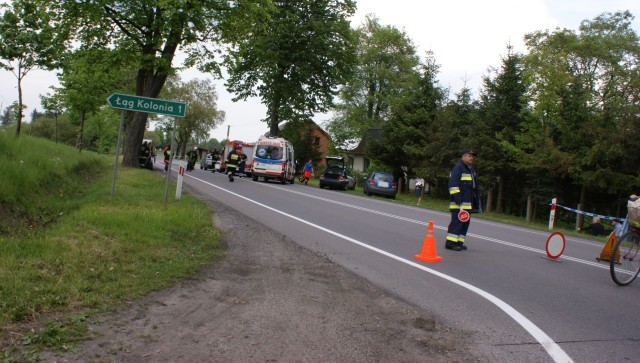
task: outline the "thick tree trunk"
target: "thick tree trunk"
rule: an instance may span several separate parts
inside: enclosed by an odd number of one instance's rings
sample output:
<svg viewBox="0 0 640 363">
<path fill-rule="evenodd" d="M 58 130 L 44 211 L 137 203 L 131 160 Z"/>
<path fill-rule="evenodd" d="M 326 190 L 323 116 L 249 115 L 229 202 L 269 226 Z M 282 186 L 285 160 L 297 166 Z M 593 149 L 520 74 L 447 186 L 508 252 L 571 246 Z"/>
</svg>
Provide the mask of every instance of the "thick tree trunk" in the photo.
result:
<svg viewBox="0 0 640 363">
<path fill-rule="evenodd" d="M 269 131 L 271 136 L 278 136 L 279 132 L 279 115 L 280 99 L 273 99 L 270 105 L 269 116 L 270 116 L 269 121 L 270 131 Z"/>
<path fill-rule="evenodd" d="M 19 137 L 20 135 L 22 119 L 23 101 L 21 82 L 21 69 L 19 64 L 18 66 L 18 109 L 16 117 L 17 117 L 16 137 Z"/>
<path fill-rule="evenodd" d="M 496 212 L 498 213 L 502 213 L 504 209 L 504 178 L 501 174 L 498 179 L 498 191 L 496 207 Z"/>
<path fill-rule="evenodd" d="M 147 119 L 148 115 L 145 113 L 127 112 L 126 123 L 125 130 L 126 128 L 126 133 L 123 144 L 124 148 L 123 155 L 123 160 L 122 162 L 124 166 L 133 167 L 139 167 L 138 155 L 146 127 Z"/>
<path fill-rule="evenodd" d="M 583 184 L 581 188 L 579 200 L 579 205 L 577 209 L 580 210 L 585 208 L 586 204 L 585 205 L 586 199 L 586 188 Z M 579 213 L 578 212 L 577 219 L 576 223 L 578 227 L 578 228 L 582 228 L 583 224 L 583 215 Z"/>
<path fill-rule="evenodd" d="M 122 165 L 130 167 L 139 167 L 138 155 L 144 136 L 144 132 L 146 129 L 148 117 L 148 113 L 132 112 L 127 112 L 126 120 L 123 157 Z M 160 74 L 159 72 L 154 75 L 153 71 L 138 70 L 137 85 L 136 95 L 153 98 L 157 98 L 167 78 L 166 74 Z"/>
<path fill-rule="evenodd" d="M 494 189 L 493 187 L 489 189 L 487 195 L 486 205 L 484 209 L 485 212 L 491 212 L 493 203 L 493 199 Z"/>
<path fill-rule="evenodd" d="M 80 154 L 83 148 L 83 134 L 86 112 L 82 110 L 80 117 L 80 127 L 78 136 L 76 144 L 76 148 L 78 148 Z"/>
<path fill-rule="evenodd" d="M 532 195 L 528 195 L 527 197 L 526 216 L 526 220 L 529 224 L 530 223 L 533 221 L 534 199 Z"/>
</svg>

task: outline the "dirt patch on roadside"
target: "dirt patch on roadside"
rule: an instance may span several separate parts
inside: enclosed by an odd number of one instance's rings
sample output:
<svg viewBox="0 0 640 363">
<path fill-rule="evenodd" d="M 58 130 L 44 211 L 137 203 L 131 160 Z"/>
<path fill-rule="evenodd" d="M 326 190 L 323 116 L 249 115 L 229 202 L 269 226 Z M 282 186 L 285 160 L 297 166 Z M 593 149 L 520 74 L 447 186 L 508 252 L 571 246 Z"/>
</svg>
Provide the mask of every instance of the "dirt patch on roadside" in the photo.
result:
<svg viewBox="0 0 640 363">
<path fill-rule="evenodd" d="M 101 323 L 89 327 L 95 338 L 84 343 L 76 353 L 43 353 L 42 359 L 49 362 L 348 362 L 483 362 L 489 360 L 473 351 L 468 333 L 448 328 L 416 309 L 387 295 L 364 280 L 335 264 L 325 257 L 301 247 L 292 241 L 209 199 L 209 204 L 215 212 L 214 222 L 222 230 L 227 252 L 223 262 L 204 269 L 198 276 L 129 304 L 121 313 L 103 317 Z"/>
</svg>

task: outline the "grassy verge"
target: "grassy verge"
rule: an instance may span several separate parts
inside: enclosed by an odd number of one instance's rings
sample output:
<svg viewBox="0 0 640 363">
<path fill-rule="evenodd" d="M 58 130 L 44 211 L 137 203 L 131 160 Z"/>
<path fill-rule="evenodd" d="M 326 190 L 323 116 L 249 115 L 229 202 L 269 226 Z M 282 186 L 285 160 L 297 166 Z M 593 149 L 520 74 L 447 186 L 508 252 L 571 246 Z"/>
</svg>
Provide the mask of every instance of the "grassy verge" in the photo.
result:
<svg viewBox="0 0 640 363">
<path fill-rule="evenodd" d="M 0 134 L 0 156 L 0 172 L 5 178 L 0 194 L 0 205 L 4 211 L 0 239 L 0 362 L 37 360 L 36 351 L 45 347 L 49 349 L 73 349 L 75 341 L 85 338 L 86 325 L 94 313 L 118 308 L 125 301 L 174 284 L 178 280 L 192 274 L 222 255 L 218 231 L 212 227 L 210 210 L 199 200 L 184 194 L 181 200 L 164 203 L 164 179 L 161 174 L 140 169 L 118 168 L 115 198 L 111 197 L 113 157 L 84 152 L 80 154 L 72 148 L 22 136 L 17 141 Z M 4 171 L 21 168 L 9 173 Z M 30 331 L 24 329 L 28 323 Z"/>
</svg>

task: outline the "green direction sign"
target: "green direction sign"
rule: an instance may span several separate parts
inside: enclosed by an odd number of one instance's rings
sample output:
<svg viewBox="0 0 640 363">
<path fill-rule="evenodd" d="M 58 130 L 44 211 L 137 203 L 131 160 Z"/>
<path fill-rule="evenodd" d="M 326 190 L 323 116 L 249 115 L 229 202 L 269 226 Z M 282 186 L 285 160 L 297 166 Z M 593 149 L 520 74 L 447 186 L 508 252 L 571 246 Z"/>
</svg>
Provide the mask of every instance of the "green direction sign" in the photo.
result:
<svg viewBox="0 0 640 363">
<path fill-rule="evenodd" d="M 172 101 L 160 99 L 129 95 L 115 93 L 107 98 L 109 105 L 113 108 L 131 111 L 162 114 L 164 115 L 180 117 L 184 117 L 186 112 L 186 105 L 184 102 Z"/>
</svg>

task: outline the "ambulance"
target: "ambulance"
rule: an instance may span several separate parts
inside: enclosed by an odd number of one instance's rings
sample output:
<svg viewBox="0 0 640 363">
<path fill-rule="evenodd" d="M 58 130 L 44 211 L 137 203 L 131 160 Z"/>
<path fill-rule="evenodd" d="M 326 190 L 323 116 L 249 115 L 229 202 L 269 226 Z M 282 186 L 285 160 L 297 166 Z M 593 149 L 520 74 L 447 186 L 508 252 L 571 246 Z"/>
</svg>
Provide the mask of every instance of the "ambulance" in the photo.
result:
<svg viewBox="0 0 640 363">
<path fill-rule="evenodd" d="M 295 166 L 294 151 L 292 144 L 283 138 L 267 136 L 261 136 L 255 144 L 252 168 L 252 177 L 255 182 L 261 177 L 265 181 L 272 179 L 278 180 L 283 184 L 288 182 L 292 184 L 294 183 Z"/>
</svg>

